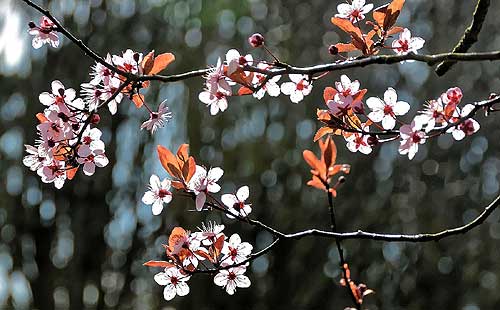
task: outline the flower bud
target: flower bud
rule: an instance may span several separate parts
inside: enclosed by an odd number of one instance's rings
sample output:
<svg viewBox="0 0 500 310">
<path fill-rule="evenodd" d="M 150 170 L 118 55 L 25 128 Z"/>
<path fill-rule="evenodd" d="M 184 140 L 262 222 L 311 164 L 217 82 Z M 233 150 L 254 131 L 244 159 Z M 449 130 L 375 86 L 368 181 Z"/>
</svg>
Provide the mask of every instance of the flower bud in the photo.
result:
<svg viewBox="0 0 500 310">
<path fill-rule="evenodd" d="M 28 24 L 29 28 L 31 29 L 36 28 L 36 24 L 32 21 L 31 20 Z"/>
<path fill-rule="evenodd" d="M 100 116 L 97 114 L 93 114 L 91 117 L 91 123 L 95 125 L 99 123 L 100 121 Z"/>
<path fill-rule="evenodd" d="M 248 40 L 249 44 L 253 47 L 259 47 L 263 45 L 264 43 L 264 36 L 259 33 L 255 33 L 249 37 Z"/>
<path fill-rule="evenodd" d="M 338 48 L 334 45 L 330 45 L 328 48 L 328 52 L 332 55 L 337 55 L 339 51 L 338 52 Z"/>
<path fill-rule="evenodd" d="M 376 146 L 379 142 L 377 137 L 375 136 L 372 136 L 368 137 L 367 141 L 370 146 Z"/>
<path fill-rule="evenodd" d="M 140 57 L 139 53 L 134 53 L 133 55 L 133 59 L 137 62 L 138 62 Z"/>
</svg>

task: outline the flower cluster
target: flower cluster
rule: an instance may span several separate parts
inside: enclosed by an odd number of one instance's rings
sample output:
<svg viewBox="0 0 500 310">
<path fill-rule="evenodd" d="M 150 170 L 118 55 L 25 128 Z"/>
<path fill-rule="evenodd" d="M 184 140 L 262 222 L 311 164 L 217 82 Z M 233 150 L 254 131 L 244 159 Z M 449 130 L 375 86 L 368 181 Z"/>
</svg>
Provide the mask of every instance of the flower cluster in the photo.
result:
<svg viewBox="0 0 500 310">
<path fill-rule="evenodd" d="M 52 91 L 40 93 L 39 100 L 46 107 L 43 113 L 36 114 L 40 123 L 37 126 L 39 138 L 34 145 L 26 145 L 27 155 L 23 158 L 23 163 L 39 175 L 43 183 L 54 183 L 56 188 L 62 188 L 66 179 L 72 179 L 81 164 L 86 175 L 93 175 L 96 167 L 103 167 L 108 164 L 104 144 L 101 140 L 101 130 L 90 127 L 99 121 L 98 115 L 89 112 L 84 101 L 80 98 L 76 98 L 76 91 L 70 88 L 66 89 L 62 83 L 56 80 L 52 82 Z"/>
<path fill-rule="evenodd" d="M 335 82 L 335 88 L 327 87 L 324 91 L 324 101 L 329 110 L 318 110 L 318 119 L 326 125 L 319 129 L 315 137 L 315 141 L 327 134 L 342 135 L 347 143 L 347 147 L 351 152 L 371 153 L 373 146 L 383 142 L 388 142 L 400 138 L 399 154 L 407 155 L 411 161 L 417 152 L 419 145 L 425 143 L 427 139 L 445 133 L 451 133 L 455 140 L 459 140 L 478 131 L 480 126 L 472 117 L 479 107 L 470 103 L 461 108 L 459 106 L 463 95 L 459 87 L 450 88 L 437 99 L 428 101 L 423 110 L 409 123 L 405 123 L 399 118 L 409 112 L 410 106 L 407 102 L 399 100 L 396 90 L 390 87 L 385 91 L 383 98 L 371 97 L 366 100 L 366 105 L 369 110 L 368 114 L 362 101 L 367 89 L 360 89 L 359 80 L 352 81 L 345 75 L 341 75 L 341 82 Z M 378 131 L 371 131 L 369 126 L 378 128 Z M 367 120 L 363 123 L 359 116 L 364 116 Z M 382 139 L 385 135 L 390 138 Z"/>
<path fill-rule="evenodd" d="M 172 300 L 176 295 L 185 296 L 190 292 L 187 283 L 191 275 L 197 271 L 212 271 L 217 273 L 213 280 L 215 284 L 225 289 L 228 294 L 233 295 L 237 288 L 248 288 L 252 282 L 245 274 L 253 247 L 250 243 L 242 241 L 238 234 L 234 234 L 227 238 L 223 231 L 225 226 L 211 222 L 202 225 L 199 231 L 193 232 L 187 231 L 180 227 L 175 227 L 170 234 L 167 245 L 165 245 L 167 259 L 163 261 L 149 261 L 143 265 L 154 267 L 161 267 L 165 269 L 153 277 L 159 285 L 165 286 L 163 293 L 165 300 Z M 208 264 L 212 265 L 210 270 Z"/>
<path fill-rule="evenodd" d="M 364 33 L 360 26 L 360 21 L 365 19 L 365 15 L 369 13 L 373 8 L 373 4 L 366 4 L 365 0 L 354 0 L 350 3 L 342 3 L 337 6 L 338 13 L 330 21 L 351 37 L 351 43 L 337 43 L 329 47 L 329 52 L 334 55 L 340 52 L 346 52 L 359 51 L 366 55 L 374 55 L 379 53 L 381 49 L 386 48 L 394 50 L 398 54 L 405 54 L 411 52 L 415 53 L 424 46 L 425 40 L 419 37 L 412 37 L 410 30 L 406 28 L 395 26 L 405 1 L 395 0 L 388 4 L 375 9 L 372 11 L 373 21 L 368 21 L 365 23 L 373 28 L 367 33 Z M 386 46 L 384 43 L 391 38 L 399 32 L 399 38 L 393 40 L 392 46 Z M 378 39 L 374 40 L 375 35 Z"/>
<path fill-rule="evenodd" d="M 194 158 L 188 154 L 188 144 L 183 144 L 179 148 L 175 156 L 170 150 L 162 146 L 158 146 L 157 150 L 162 165 L 173 180 L 166 179 L 160 180 L 159 177 L 153 174 L 150 178 L 149 190 L 145 192 L 142 198 L 143 204 L 152 205 L 152 211 L 154 215 L 159 215 L 163 209 L 163 205 L 169 203 L 172 199 L 171 186 L 190 195 L 194 198 L 197 211 L 203 211 L 208 202 L 211 207 L 217 207 L 223 210 L 229 218 L 239 217 L 244 218 L 248 216 L 252 211 L 251 204 L 246 202 L 249 196 L 249 190 L 248 186 L 242 186 L 234 193 L 222 194 L 220 201 L 215 198 L 212 194 L 218 193 L 222 187 L 217 183 L 225 172 L 219 167 L 214 167 L 207 169 L 201 165 L 197 165 Z"/>
</svg>

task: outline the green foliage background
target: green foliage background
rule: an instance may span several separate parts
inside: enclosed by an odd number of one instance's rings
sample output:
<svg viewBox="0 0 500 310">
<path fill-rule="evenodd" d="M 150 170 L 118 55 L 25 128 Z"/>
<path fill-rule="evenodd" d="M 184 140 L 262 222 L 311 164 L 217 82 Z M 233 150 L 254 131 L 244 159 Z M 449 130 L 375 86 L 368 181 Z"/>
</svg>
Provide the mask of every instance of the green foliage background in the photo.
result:
<svg viewBox="0 0 500 310">
<path fill-rule="evenodd" d="M 34 115 L 44 108 L 38 101 L 38 94 L 49 89 L 51 80 L 59 79 L 68 87 L 78 88 L 86 80 L 92 62 L 64 38 L 62 48 L 32 50 L 26 22 L 41 17 L 18 0 L 2 0 L 0 30 L 0 308 L 77 309 L 344 309 L 351 301 L 339 284 L 338 258 L 333 240 L 314 238 L 284 242 L 267 255 L 255 261 L 249 269 L 252 286 L 229 297 L 206 276 L 192 277 L 190 295 L 167 303 L 162 298 L 162 289 L 153 280 L 154 271 L 140 265 L 146 260 L 162 258 L 162 245 L 173 227 L 179 225 L 192 230 L 208 219 L 224 223 L 228 233 L 237 232 L 259 250 L 271 241 L 271 235 L 214 213 L 194 213 L 192 202 L 178 196 L 159 218 L 151 215 L 150 209 L 139 202 L 151 173 L 167 176 L 158 162 L 153 148 L 159 143 L 174 149 L 186 141 L 200 163 L 224 167 L 223 191 L 232 191 L 244 184 L 250 185 L 255 217 L 288 233 L 313 227 L 328 229 L 327 202 L 319 191 L 305 187 L 309 171 L 301 156 L 303 149 L 317 150 L 311 139 L 319 125 L 315 120 L 315 109 L 323 106 L 321 90 L 345 73 L 369 90 L 367 96 L 382 96 L 387 87 L 395 87 L 401 99 L 411 103 L 410 119 L 427 99 L 435 98 L 452 85 L 463 88 L 465 102 L 487 98 L 490 92 L 500 90 L 498 62 L 461 63 L 439 79 L 427 65 L 418 63 L 374 66 L 330 74 L 314 85 L 313 93 L 296 106 L 283 96 L 258 101 L 252 98 L 231 98 L 229 110 L 213 118 L 197 98 L 204 82 L 199 78 L 152 87 L 145 98 L 155 106 L 167 98 L 175 119 L 153 137 L 138 128 L 147 115 L 125 100 L 116 118 L 103 111 L 101 124 L 111 164 L 90 178 L 81 173 L 61 190 L 40 182 L 38 176 L 22 166 L 23 144 L 36 140 Z M 245 39 L 254 32 L 263 32 L 271 49 L 284 61 L 299 66 L 333 61 L 326 48 L 329 44 L 348 40 L 329 21 L 340 1 L 256 0 L 241 1 L 221 0 L 119 0 L 63 1 L 37 1 L 50 9 L 79 37 L 101 54 L 121 52 L 128 48 L 145 53 L 152 49 L 172 52 L 178 57 L 165 73 L 183 72 L 213 64 L 231 47 L 265 59 L 260 50 L 251 50 Z M 495 114 L 488 118 L 480 117 L 481 131 L 457 144 L 447 135 L 424 144 L 413 162 L 397 154 L 397 143 L 385 144 L 368 156 L 350 153 L 338 138 L 339 162 L 352 164 L 352 171 L 335 202 L 341 231 L 365 230 L 398 233 L 432 232 L 463 224 L 472 218 L 499 192 L 499 129 Z M 497 309 L 500 305 L 499 285 L 500 227 L 498 210 L 481 227 L 465 235 L 427 244 L 409 244 L 351 240 L 344 243 L 354 279 L 365 283 L 377 293 L 366 298 L 366 309 Z M 450 51 L 470 22 L 475 1 L 418 1 L 407 1 L 398 23 L 427 40 L 423 53 Z M 500 49 L 499 4 L 494 0 L 474 52 Z"/>
</svg>

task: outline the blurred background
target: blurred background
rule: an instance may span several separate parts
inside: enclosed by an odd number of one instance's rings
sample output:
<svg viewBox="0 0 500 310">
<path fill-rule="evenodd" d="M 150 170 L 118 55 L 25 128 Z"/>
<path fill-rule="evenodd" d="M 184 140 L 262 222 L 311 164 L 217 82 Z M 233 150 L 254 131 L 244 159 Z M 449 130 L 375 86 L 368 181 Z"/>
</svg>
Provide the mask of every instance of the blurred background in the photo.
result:
<svg viewBox="0 0 500 310">
<path fill-rule="evenodd" d="M 39 20 L 40 15 L 18 0 L 0 0 L 0 309 L 11 309 L 295 309 L 341 309 L 352 304 L 349 297 L 339 285 L 338 255 L 333 240 L 312 238 L 283 242 L 268 254 L 254 261 L 248 271 L 253 285 L 230 296 L 213 284 L 211 276 L 193 276 L 189 296 L 166 302 L 152 276 L 160 270 L 141 266 L 144 261 L 164 258 L 161 244 L 166 242 L 171 229 L 178 225 L 194 230 L 203 221 L 212 220 L 225 224 L 228 235 L 237 232 L 259 250 L 273 240 L 270 234 L 210 212 L 190 212 L 194 203 L 178 196 L 159 217 L 152 217 L 151 209 L 140 202 L 151 173 L 166 176 L 157 159 L 154 146 L 159 143 L 175 150 L 182 142 L 190 143 L 190 153 L 206 165 L 224 167 L 223 191 L 232 191 L 244 184 L 250 185 L 253 216 L 287 233 L 312 227 L 329 229 L 327 203 L 320 191 L 304 186 L 310 175 L 301 154 L 304 149 L 318 150 L 311 140 L 319 124 L 315 119 L 317 107 L 323 107 L 322 90 L 345 73 L 369 90 L 367 96 L 382 96 L 387 87 L 397 88 L 400 99 L 411 103 L 408 121 L 427 99 L 436 98 L 450 86 L 462 87 L 465 102 L 487 98 L 490 92 L 500 90 L 499 67 L 496 62 L 458 64 L 441 79 L 426 64 L 414 63 L 370 67 L 334 73 L 314 84 L 313 94 L 295 106 L 284 96 L 258 101 L 252 98 L 231 98 L 228 111 L 213 117 L 197 97 L 203 86 L 201 77 L 170 84 L 154 84 L 146 94 L 147 101 L 157 104 L 167 98 L 175 119 L 153 136 L 138 129 L 148 114 L 124 100 L 115 118 L 103 110 L 99 127 L 103 132 L 110 164 L 89 178 L 80 173 L 60 191 L 51 184 L 42 184 L 38 176 L 22 165 L 23 143 L 32 144 L 36 138 L 36 113 L 43 111 L 37 95 L 50 89 L 50 82 L 58 78 L 67 87 L 78 89 L 81 82 L 89 81 L 89 67 L 94 63 L 64 37 L 60 49 L 32 49 L 27 22 Z M 269 57 L 248 46 L 247 37 L 257 31 L 265 35 L 267 44 L 282 60 L 295 65 L 318 64 L 334 60 L 327 52 L 327 45 L 348 39 L 328 21 L 341 1 L 257 0 L 143 0 L 36 1 L 51 10 L 69 29 L 100 54 L 121 52 L 129 48 L 145 53 L 150 50 L 174 52 L 177 59 L 164 73 L 178 73 L 211 65 L 231 47 L 260 59 Z M 342 139 L 337 139 L 339 162 L 352 164 L 352 171 L 335 201 L 340 231 L 366 230 L 391 233 L 432 232 L 464 224 L 477 215 L 499 192 L 500 150 L 498 121 L 493 117 L 480 116 L 481 131 L 459 143 L 447 135 L 424 144 L 413 161 L 397 154 L 398 143 L 384 144 L 368 156 L 348 152 Z M 497 210 L 481 227 L 464 235 L 433 243 L 411 244 L 351 240 L 343 243 L 354 280 L 366 283 L 376 294 L 365 298 L 366 309 L 498 309 L 500 305 L 500 214 Z M 398 23 L 427 41 L 422 53 L 446 52 L 454 46 L 470 22 L 476 1 L 418 1 L 407 1 Z M 493 1 L 474 51 L 500 50 L 499 1 Z"/>
</svg>

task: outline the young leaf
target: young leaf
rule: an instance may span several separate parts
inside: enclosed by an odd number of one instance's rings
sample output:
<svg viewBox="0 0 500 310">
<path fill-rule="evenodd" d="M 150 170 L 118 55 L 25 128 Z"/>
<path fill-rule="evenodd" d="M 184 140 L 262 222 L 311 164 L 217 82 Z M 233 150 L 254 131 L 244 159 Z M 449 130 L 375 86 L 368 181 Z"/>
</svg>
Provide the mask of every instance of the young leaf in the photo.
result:
<svg viewBox="0 0 500 310">
<path fill-rule="evenodd" d="M 153 64 L 151 71 L 147 73 L 153 75 L 154 75 L 165 69 L 169 64 L 175 60 L 175 56 L 171 53 L 164 53 L 159 55 L 154 58 L 154 66 Z"/>
<path fill-rule="evenodd" d="M 169 262 L 165 261 L 157 261 L 151 260 L 142 264 L 144 265 L 142 266 L 156 267 L 160 267 L 165 268 L 174 267 L 175 265 Z"/>
</svg>

